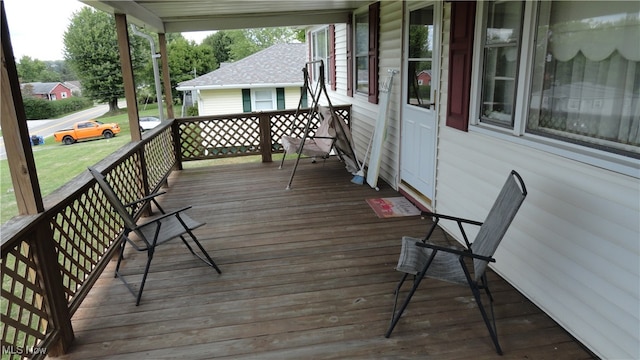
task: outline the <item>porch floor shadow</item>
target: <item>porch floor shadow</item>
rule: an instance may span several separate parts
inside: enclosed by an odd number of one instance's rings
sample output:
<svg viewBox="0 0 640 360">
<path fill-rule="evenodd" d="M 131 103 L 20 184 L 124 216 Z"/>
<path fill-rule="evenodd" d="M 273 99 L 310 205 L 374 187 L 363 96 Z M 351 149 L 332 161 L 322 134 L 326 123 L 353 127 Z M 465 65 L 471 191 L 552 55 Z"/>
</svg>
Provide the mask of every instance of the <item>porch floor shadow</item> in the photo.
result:
<svg viewBox="0 0 640 360">
<path fill-rule="evenodd" d="M 168 180 L 167 193 L 159 199 L 166 210 L 192 205 L 188 215 L 207 224 L 194 232 L 222 270 L 221 275 L 194 258 L 179 240 L 159 247 L 154 257 L 140 305 L 135 307 L 135 300 L 120 280 L 113 277 L 115 261 L 111 262 L 72 319 L 76 338 L 69 353 L 57 359 L 441 359 L 591 359 L 592 355 L 554 321 L 493 272 L 488 271 L 494 297 L 499 339 L 505 354 L 501 357 L 497 355 L 469 289 L 425 279 L 389 340 L 383 336 L 389 324 L 394 297 L 393 290 L 401 274 L 395 270 L 402 235 L 423 236 L 430 221 L 416 216 L 379 219 L 365 201 L 369 198 L 392 197 L 400 195 L 384 183 L 378 192 L 368 186 L 350 183 L 352 177 L 335 158 L 313 164 L 306 158 L 300 162 L 291 190 L 285 190 L 293 165 L 293 160 L 286 161 L 284 169 L 278 169 L 279 161 L 198 167 L 174 172 Z M 123 270 L 134 283 L 141 279 L 146 253 L 127 252 Z M 441 242 L 452 241 L 439 234 Z"/>
</svg>

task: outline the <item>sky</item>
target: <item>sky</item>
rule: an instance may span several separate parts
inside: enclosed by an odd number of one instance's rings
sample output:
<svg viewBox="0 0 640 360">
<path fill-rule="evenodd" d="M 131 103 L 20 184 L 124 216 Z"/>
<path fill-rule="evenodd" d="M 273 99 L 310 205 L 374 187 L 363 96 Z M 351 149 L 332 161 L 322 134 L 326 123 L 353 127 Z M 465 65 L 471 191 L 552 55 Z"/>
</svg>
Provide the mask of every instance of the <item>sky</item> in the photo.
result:
<svg viewBox="0 0 640 360">
<path fill-rule="evenodd" d="M 64 60 L 63 49 L 63 35 L 67 28 L 73 13 L 78 11 L 86 5 L 76 0 L 2 0 L 4 3 L 15 60 L 17 63 L 24 56 L 44 61 L 49 60 Z M 186 38 L 200 43 L 211 32 L 192 32 L 183 34 Z"/>
</svg>

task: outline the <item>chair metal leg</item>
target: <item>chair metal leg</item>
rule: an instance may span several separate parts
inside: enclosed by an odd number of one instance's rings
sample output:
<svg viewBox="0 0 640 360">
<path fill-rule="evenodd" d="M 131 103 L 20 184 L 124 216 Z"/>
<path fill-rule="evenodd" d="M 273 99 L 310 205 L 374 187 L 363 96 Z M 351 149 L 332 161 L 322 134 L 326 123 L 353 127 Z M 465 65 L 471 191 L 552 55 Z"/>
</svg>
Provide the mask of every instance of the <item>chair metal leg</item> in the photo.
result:
<svg viewBox="0 0 640 360">
<path fill-rule="evenodd" d="M 142 294 L 147 277 L 152 259 L 153 258 L 154 250 L 155 249 L 151 248 L 149 249 L 148 250 L 148 257 L 143 276 L 138 293 L 136 299 L 136 306 L 138 306 L 140 302 Z"/>
<path fill-rule="evenodd" d="M 400 309 L 396 315 L 395 308 L 395 303 L 394 306 L 394 311 L 391 323 L 385 335 L 386 338 L 389 338 L 391 334 L 409 303 L 412 297 L 416 291 L 419 285 L 423 278 L 416 276 L 414 283 Z M 408 274 L 404 274 L 402 282 L 403 283 Z M 396 300 L 397 300 L 399 289 L 397 289 L 396 296 Z"/>
<path fill-rule="evenodd" d="M 392 332 L 403 313 L 407 307 L 412 297 L 416 291 L 434 258 L 437 253 L 437 250 L 434 250 L 425 264 L 422 270 L 416 275 L 414 279 L 414 283 L 410 291 L 397 314 L 396 315 L 395 308 L 396 304 L 394 304 L 394 311 L 392 317 L 391 323 L 385 335 L 386 338 L 389 338 Z M 400 288 L 402 284 L 405 280 L 408 275 L 409 274 L 405 273 L 399 284 L 396 289 L 396 303 Z"/>
<path fill-rule="evenodd" d="M 493 306 L 493 301 L 492 296 L 488 295 L 489 299 L 491 314 L 491 318 L 490 320 L 481 299 L 481 295 L 479 287 L 474 283 L 470 282 L 470 286 L 476 302 L 495 347 L 498 354 L 503 356 L 503 352 L 499 344 L 497 333 L 497 329 L 495 321 L 495 316 Z M 485 290 L 487 290 L 485 283 Z"/>
<path fill-rule="evenodd" d="M 194 252 L 182 235 L 181 238 L 186 245 L 192 253 L 199 258 L 208 265 L 212 267 L 216 270 L 218 274 L 221 274 L 221 270 L 219 268 L 215 263 L 208 253 L 201 244 L 193 233 L 188 229 L 187 232 L 205 257 L 205 258 Z"/>
<path fill-rule="evenodd" d="M 126 240 L 124 239 L 121 240 L 119 256 L 117 262 L 115 270 L 114 277 L 118 277 L 119 275 L 119 270 L 121 263 L 121 261 L 124 259 L 124 255 Z"/>
</svg>

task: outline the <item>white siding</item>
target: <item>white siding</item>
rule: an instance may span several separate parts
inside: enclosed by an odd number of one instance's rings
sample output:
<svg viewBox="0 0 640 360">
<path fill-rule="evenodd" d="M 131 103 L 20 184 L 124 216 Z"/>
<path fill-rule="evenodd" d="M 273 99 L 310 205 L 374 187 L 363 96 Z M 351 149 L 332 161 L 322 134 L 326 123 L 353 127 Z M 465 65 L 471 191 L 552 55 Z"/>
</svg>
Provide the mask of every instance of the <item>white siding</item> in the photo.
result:
<svg viewBox="0 0 640 360">
<path fill-rule="evenodd" d="M 600 357 L 608 359 L 640 359 L 640 182 L 638 178 L 619 174 L 473 131 L 463 132 L 445 126 L 448 39 L 450 4 L 445 4 L 442 80 L 437 173 L 436 211 L 483 220 L 510 170 L 515 169 L 521 174 L 527 186 L 529 194 L 496 254 L 495 270 Z M 456 226 L 447 226 L 448 230 L 457 235 Z"/>
<path fill-rule="evenodd" d="M 297 109 L 298 105 L 300 101 L 301 94 L 300 91 L 300 87 L 291 87 L 289 88 L 285 88 L 285 109 Z M 302 70 L 301 73 L 300 71 L 301 75 L 300 77 L 302 82 L 303 77 L 302 74 Z M 308 103 L 309 105 L 310 100 L 309 98 Z"/>
<path fill-rule="evenodd" d="M 352 130 L 357 154 L 360 160 L 364 157 L 366 149 L 373 132 L 378 114 L 379 105 L 369 103 L 366 95 L 354 92 L 354 97 L 346 97 L 347 81 L 346 42 L 347 37 L 345 24 L 336 24 L 336 81 L 337 90 L 334 92 L 330 90 L 331 100 L 334 105 L 343 104 L 352 104 Z M 401 65 L 402 27 L 402 21 L 403 3 L 398 1 L 386 1 L 381 3 L 379 77 L 381 82 L 387 75 L 387 70 L 391 68 L 399 70 Z M 399 126 L 400 76 L 395 76 L 389 110 L 387 139 L 382 154 L 380 177 L 396 189 L 399 170 Z"/>
<path fill-rule="evenodd" d="M 235 114 L 243 112 L 242 92 L 241 89 L 223 89 L 219 90 L 200 90 L 198 100 L 199 116 L 211 115 Z M 300 99 L 300 87 L 289 87 L 285 89 L 285 109 L 296 109 Z M 302 71 L 301 73 L 301 82 L 302 80 Z"/>
<path fill-rule="evenodd" d="M 199 93 L 198 104 L 199 112 L 199 116 L 242 113 L 243 109 L 242 94 L 241 89 L 226 89 L 222 90 L 201 90 Z"/>
</svg>

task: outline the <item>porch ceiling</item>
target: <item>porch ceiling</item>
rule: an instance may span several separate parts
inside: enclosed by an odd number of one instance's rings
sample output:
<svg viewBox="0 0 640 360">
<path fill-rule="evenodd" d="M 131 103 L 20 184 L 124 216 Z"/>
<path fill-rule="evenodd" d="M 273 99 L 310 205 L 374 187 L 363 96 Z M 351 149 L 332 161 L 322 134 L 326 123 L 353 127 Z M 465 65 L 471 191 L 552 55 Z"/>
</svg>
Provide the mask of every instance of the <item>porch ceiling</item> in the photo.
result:
<svg viewBox="0 0 640 360">
<path fill-rule="evenodd" d="M 129 21 L 153 31 L 161 33 L 250 28 L 284 26 L 295 26 L 330 23 L 342 23 L 347 21 L 349 13 L 357 8 L 369 4 L 369 0 L 284 0 L 270 1 L 256 0 L 239 2 L 238 0 L 81 0 L 81 2 L 100 10 L 114 14 L 126 14 Z"/>
</svg>

